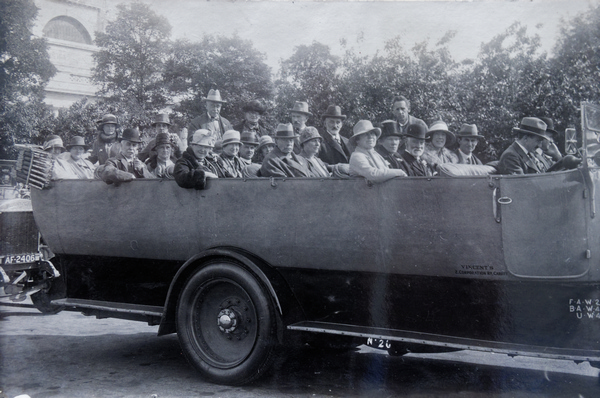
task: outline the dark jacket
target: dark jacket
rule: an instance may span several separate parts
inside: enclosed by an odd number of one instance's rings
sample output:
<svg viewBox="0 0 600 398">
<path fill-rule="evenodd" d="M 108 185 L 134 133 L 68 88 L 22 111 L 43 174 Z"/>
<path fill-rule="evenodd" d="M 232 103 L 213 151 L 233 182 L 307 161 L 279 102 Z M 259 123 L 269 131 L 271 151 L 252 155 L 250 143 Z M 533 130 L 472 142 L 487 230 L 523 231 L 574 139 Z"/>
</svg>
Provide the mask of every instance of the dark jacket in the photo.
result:
<svg viewBox="0 0 600 398">
<path fill-rule="evenodd" d="M 217 171 L 211 163 L 206 158 L 199 162 L 195 156 L 191 148 L 188 148 L 183 154 L 181 158 L 177 160 L 173 173 L 176 181 L 179 186 L 185 188 L 193 188 L 199 190 L 206 188 L 206 172 L 217 174 Z"/>
<path fill-rule="evenodd" d="M 400 165 L 404 162 L 402 157 L 397 153 L 391 153 L 384 148 L 384 147 L 380 145 L 376 145 L 375 150 L 390 164 L 390 168 L 397 169 L 406 169 Z"/>
<path fill-rule="evenodd" d="M 206 129 L 215 133 L 216 140 L 221 140 L 224 132 L 233 129 L 231 123 L 225 118 L 221 116 L 218 117 L 219 124 L 220 128 L 216 132 L 214 125 L 206 112 L 190 121 L 188 128 L 188 145 L 191 140 L 195 131 L 199 129 Z"/>
<path fill-rule="evenodd" d="M 263 162 L 260 172 L 260 177 L 311 177 L 312 175 L 309 169 L 307 159 L 292 152 L 289 157 L 285 154 L 276 146 L 266 157 Z"/>
<path fill-rule="evenodd" d="M 499 174 L 533 174 L 542 172 L 535 163 L 517 142 L 513 142 L 503 153 L 500 158 L 497 168 Z"/>
<path fill-rule="evenodd" d="M 262 125 L 259 120 L 258 127 L 256 128 L 251 128 L 247 126 L 245 120 L 243 120 L 237 124 L 233 126 L 233 129 L 237 131 L 241 134 L 244 132 L 255 132 L 258 137 L 260 137 L 264 135 L 269 135 L 269 132 L 266 127 Z"/>
<path fill-rule="evenodd" d="M 401 163 L 401 168 L 406 172 L 408 176 L 433 176 L 433 168 L 426 161 L 422 159 L 418 160 L 412 155 L 408 152 L 404 151 L 400 155 L 404 162 Z"/>
<path fill-rule="evenodd" d="M 144 172 L 145 164 L 135 157 L 132 163 L 121 154 L 117 155 L 119 156 L 108 158 L 104 165 L 99 166 L 96 170 L 96 175 L 108 184 L 110 184 L 130 181 L 137 178 L 144 178 Z"/>
<path fill-rule="evenodd" d="M 340 135 L 341 145 L 337 143 L 327 131 L 325 131 L 320 133 L 320 134 L 323 139 L 318 156 L 325 163 L 332 165 L 340 163 L 349 163 L 350 156 L 352 152 L 352 149 L 349 144 L 347 138 Z"/>
</svg>

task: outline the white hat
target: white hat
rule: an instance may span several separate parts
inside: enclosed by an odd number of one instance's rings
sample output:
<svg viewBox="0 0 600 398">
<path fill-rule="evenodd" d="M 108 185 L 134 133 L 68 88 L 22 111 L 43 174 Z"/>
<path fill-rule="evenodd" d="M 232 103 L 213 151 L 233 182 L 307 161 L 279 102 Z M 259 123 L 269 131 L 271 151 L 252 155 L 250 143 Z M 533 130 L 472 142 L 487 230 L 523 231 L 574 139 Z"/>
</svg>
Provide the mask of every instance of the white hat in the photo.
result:
<svg viewBox="0 0 600 398">
<path fill-rule="evenodd" d="M 215 138 L 211 131 L 204 129 L 199 129 L 194 132 L 191 140 L 190 145 L 198 145 L 210 147 L 214 147 L 215 142 Z"/>
</svg>

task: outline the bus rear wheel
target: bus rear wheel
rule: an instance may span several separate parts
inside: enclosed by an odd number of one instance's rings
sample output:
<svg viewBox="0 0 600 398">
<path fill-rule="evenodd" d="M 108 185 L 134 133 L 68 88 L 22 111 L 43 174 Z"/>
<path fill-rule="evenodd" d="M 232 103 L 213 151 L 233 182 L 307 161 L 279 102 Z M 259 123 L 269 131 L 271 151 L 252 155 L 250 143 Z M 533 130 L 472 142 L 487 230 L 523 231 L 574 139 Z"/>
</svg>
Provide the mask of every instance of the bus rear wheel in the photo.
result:
<svg viewBox="0 0 600 398">
<path fill-rule="evenodd" d="M 272 301 L 260 282 L 249 272 L 236 263 L 220 262 L 211 264 L 199 270 L 189 278 L 179 297 L 177 312 L 177 333 L 186 358 L 206 379 L 220 384 L 237 385 L 245 384 L 264 374 L 272 362 L 277 342 L 275 311 Z"/>
</svg>

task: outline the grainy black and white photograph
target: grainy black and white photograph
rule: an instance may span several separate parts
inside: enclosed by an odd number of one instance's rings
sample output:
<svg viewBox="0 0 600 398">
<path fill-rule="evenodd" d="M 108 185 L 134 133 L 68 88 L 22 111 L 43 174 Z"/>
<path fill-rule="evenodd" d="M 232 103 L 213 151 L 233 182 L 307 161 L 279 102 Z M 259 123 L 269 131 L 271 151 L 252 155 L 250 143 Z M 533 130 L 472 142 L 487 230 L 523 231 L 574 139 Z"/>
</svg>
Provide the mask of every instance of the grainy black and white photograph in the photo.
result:
<svg viewBox="0 0 600 398">
<path fill-rule="evenodd" d="M 600 0 L 454 1 L 0 0 L 0 398 L 377 397 L 600 397 L 600 216 L 597 211 L 600 193 Z"/>
</svg>

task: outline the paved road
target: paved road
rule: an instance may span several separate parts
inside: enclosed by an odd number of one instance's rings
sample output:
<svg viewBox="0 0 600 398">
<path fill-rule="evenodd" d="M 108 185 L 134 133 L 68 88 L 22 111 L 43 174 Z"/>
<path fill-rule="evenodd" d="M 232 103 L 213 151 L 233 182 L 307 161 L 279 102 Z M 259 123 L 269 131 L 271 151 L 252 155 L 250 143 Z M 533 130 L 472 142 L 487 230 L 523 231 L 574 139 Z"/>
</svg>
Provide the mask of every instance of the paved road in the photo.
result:
<svg viewBox="0 0 600 398">
<path fill-rule="evenodd" d="M 269 375 L 248 386 L 240 387 L 221 386 L 204 382 L 184 359 L 175 335 L 156 337 L 157 328 L 136 322 L 113 319 L 97 319 L 66 311 L 56 315 L 45 316 L 27 306 L 7 306 L 0 303 L 0 388 L 8 398 L 27 393 L 32 398 L 61 397 L 134 397 L 138 398 L 221 397 L 420 397 L 561 397 L 590 398 L 599 397 L 598 370 L 584 363 L 578 365 L 573 362 L 524 358 L 511 358 L 505 355 L 468 352 L 391 357 L 384 353 L 364 346 L 351 353 L 335 354 L 305 348 L 291 353 L 285 359 L 278 361 Z"/>
</svg>

